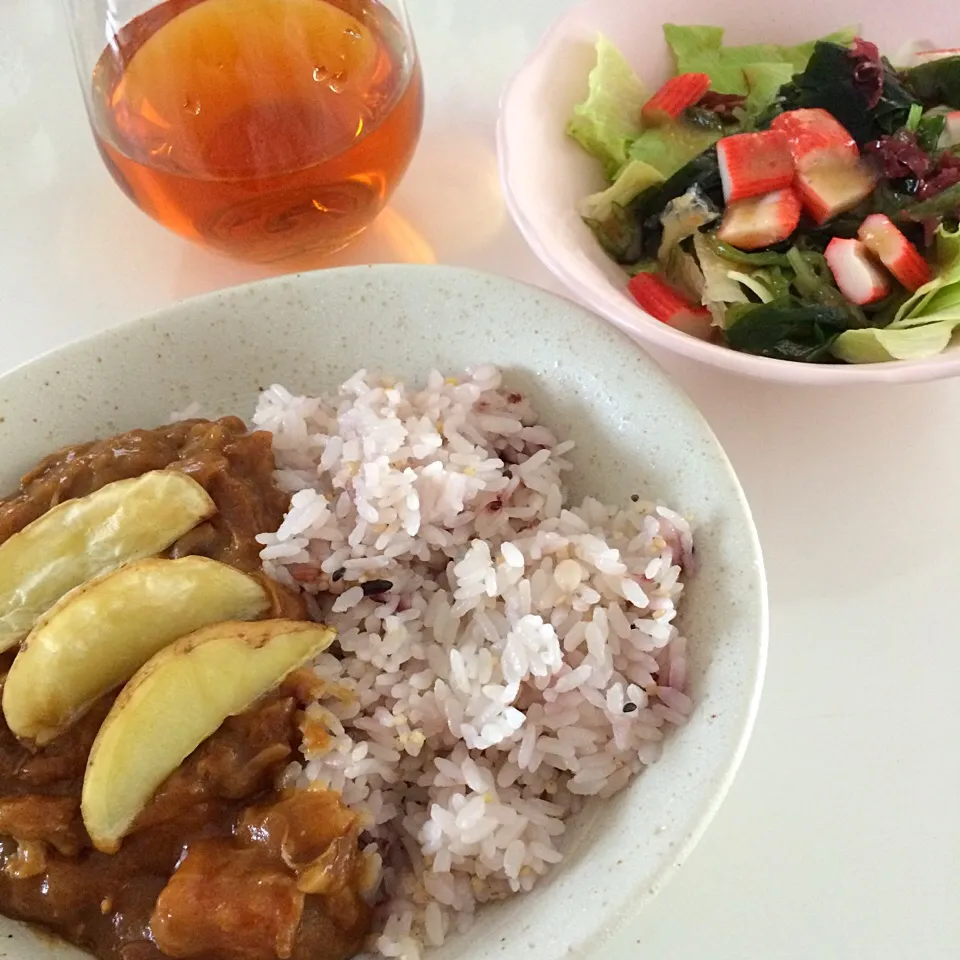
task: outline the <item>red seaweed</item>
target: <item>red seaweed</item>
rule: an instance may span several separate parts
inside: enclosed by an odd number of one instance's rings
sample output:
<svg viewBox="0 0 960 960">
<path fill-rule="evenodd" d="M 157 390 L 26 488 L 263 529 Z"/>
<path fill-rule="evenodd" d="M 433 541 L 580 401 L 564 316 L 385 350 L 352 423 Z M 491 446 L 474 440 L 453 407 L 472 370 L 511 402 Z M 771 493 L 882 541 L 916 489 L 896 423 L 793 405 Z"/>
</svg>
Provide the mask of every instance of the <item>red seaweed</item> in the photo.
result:
<svg viewBox="0 0 960 960">
<path fill-rule="evenodd" d="M 928 199 L 938 194 L 948 187 L 960 182 L 960 157 L 951 153 L 944 153 L 940 157 L 932 174 L 921 181 L 916 192 L 917 199 L 922 200 Z"/>
<path fill-rule="evenodd" d="M 734 119 L 734 111 L 745 106 L 746 96 L 735 94 L 723 94 L 708 90 L 698 102 L 697 106 L 703 109 L 708 110 L 725 119 Z"/>
<path fill-rule="evenodd" d="M 911 178 L 921 180 L 933 173 L 936 164 L 931 156 L 919 146 L 916 136 L 908 131 L 902 130 L 892 135 L 883 137 L 864 146 L 864 156 L 877 170 L 884 177 L 889 179 Z"/>
<path fill-rule="evenodd" d="M 856 62 L 852 77 L 854 85 L 865 97 L 869 109 L 874 109 L 878 104 L 882 96 L 884 85 L 884 68 L 878 48 L 875 44 L 857 37 L 851 46 L 850 55 Z"/>
</svg>

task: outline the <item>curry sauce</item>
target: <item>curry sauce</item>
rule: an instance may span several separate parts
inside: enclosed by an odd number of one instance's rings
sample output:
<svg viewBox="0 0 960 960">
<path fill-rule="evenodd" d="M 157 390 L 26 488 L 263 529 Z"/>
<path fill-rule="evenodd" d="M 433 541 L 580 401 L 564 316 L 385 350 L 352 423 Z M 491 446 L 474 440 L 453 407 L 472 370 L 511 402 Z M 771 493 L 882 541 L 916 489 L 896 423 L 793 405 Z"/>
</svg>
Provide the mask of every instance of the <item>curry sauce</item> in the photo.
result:
<svg viewBox="0 0 960 960">
<path fill-rule="evenodd" d="M 0 503 L 0 543 L 59 503 L 87 495 L 111 482 L 136 477 L 155 469 L 181 470 L 204 487 L 218 507 L 216 516 L 187 533 L 170 551 L 170 556 L 205 555 L 251 573 L 261 568 L 255 534 L 276 529 L 282 520 L 289 498 L 273 482 L 274 461 L 270 434 L 262 431 L 248 432 L 240 418 L 226 417 L 216 421 L 186 420 L 152 430 L 137 429 L 110 438 L 66 447 L 44 459 L 23 477 L 18 492 Z"/>
<path fill-rule="evenodd" d="M 229 719 L 164 782 L 115 855 L 93 850 L 80 815 L 80 798 L 87 756 L 115 694 L 100 699 L 70 730 L 36 752 L 16 739 L 0 718 L 0 913 L 41 925 L 105 960 L 159 960 L 164 957 L 215 960 L 343 960 L 360 949 L 370 925 L 370 910 L 362 895 L 365 871 L 358 842 L 360 823 L 335 794 L 320 790 L 283 791 L 276 787 L 281 772 L 298 754 L 302 713 L 311 685 L 294 676 L 247 712 Z M 137 430 L 111 439 L 69 447 L 49 457 L 24 477 L 19 492 L 0 504 L 0 543 L 63 500 L 87 495 L 107 483 L 157 469 L 182 469 L 205 487 L 218 507 L 217 515 L 176 542 L 168 555 L 202 554 L 251 573 L 259 569 L 257 532 L 277 529 L 289 500 L 275 485 L 269 434 L 249 433 L 238 418 L 215 421 L 186 421 L 155 430 Z M 274 615 L 304 617 L 300 599 L 273 583 Z"/>
</svg>

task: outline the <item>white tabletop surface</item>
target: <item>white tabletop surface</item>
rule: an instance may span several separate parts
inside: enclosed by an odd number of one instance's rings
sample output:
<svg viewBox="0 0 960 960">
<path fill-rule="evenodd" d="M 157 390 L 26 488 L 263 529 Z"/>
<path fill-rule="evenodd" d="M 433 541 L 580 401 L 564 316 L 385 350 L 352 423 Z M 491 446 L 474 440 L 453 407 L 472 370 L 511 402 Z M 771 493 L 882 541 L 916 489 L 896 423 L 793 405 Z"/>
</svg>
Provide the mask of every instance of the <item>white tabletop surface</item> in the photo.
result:
<svg viewBox="0 0 960 960">
<path fill-rule="evenodd" d="M 693 960 L 872 960 L 960 958 L 960 601 L 960 382 L 857 390 L 786 388 L 744 382 L 697 366 L 663 360 L 696 400 L 726 447 L 752 503 L 768 563 L 772 613 L 771 653 L 763 705 L 747 758 L 728 799 L 700 846 L 660 896 L 597 954 L 597 960 Z M 131 206 L 104 170 L 89 134 L 58 0 L 0 0 L 0 371 L 62 344 L 190 295 L 264 276 L 268 271 L 225 261 L 170 235 Z M 408 0 L 423 60 L 428 107 L 420 150 L 392 205 L 369 235 L 336 259 L 336 263 L 401 260 L 454 263 L 504 273 L 556 290 L 560 287 L 535 260 L 510 222 L 498 190 L 493 128 L 500 88 L 568 0 Z"/>
</svg>

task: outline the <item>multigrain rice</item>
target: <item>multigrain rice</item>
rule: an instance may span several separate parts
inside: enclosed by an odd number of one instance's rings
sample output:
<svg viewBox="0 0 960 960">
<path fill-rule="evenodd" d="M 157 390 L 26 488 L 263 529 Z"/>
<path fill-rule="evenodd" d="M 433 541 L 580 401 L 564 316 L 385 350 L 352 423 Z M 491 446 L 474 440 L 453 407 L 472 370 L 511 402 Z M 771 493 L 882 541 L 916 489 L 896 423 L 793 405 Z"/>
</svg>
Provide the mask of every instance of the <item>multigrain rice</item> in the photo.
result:
<svg viewBox="0 0 960 960">
<path fill-rule="evenodd" d="M 279 484 L 293 496 L 280 530 L 259 536 L 266 572 L 307 592 L 313 614 L 339 630 L 339 649 L 315 664 L 326 694 L 309 707 L 303 760 L 286 771 L 290 783 L 327 785 L 365 816 L 367 854 L 379 870 L 375 948 L 386 957 L 417 958 L 422 950 L 469 926 L 477 905 L 527 890 L 560 859 L 566 821 L 590 796 L 609 797 L 659 756 L 668 728 L 684 722 L 693 708 L 686 687 L 685 640 L 673 622 L 693 551 L 689 524 L 672 509 L 637 498 L 624 509 L 588 498 L 574 505 L 562 483 L 571 447 L 538 422 L 526 398 L 502 385 L 499 371 L 487 365 L 455 378 L 432 371 L 422 389 L 359 371 L 332 397 L 299 397 L 276 385 L 263 392 L 253 422 L 273 433 Z"/>
</svg>

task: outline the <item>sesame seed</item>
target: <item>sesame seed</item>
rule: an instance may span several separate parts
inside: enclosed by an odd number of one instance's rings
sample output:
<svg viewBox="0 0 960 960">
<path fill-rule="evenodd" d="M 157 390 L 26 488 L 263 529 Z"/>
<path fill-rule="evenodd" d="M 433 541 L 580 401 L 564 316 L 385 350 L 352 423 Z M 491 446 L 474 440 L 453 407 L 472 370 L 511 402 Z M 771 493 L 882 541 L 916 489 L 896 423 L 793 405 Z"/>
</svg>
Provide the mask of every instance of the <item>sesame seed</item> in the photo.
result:
<svg viewBox="0 0 960 960">
<path fill-rule="evenodd" d="M 622 712 L 626 714 L 635 712 L 638 708 L 636 703 L 628 702 L 623 705 Z"/>
</svg>

